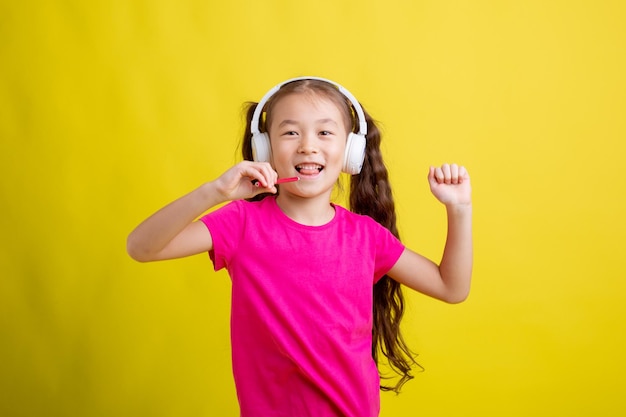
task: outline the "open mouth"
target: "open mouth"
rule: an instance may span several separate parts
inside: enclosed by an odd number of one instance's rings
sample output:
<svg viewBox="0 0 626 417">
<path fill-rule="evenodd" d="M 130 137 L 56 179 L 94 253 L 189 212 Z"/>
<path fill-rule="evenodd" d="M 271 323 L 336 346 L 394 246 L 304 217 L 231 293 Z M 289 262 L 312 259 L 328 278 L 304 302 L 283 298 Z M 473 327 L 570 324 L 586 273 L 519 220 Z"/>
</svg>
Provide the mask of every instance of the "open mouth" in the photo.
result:
<svg viewBox="0 0 626 417">
<path fill-rule="evenodd" d="M 317 164 L 300 164 L 295 167 L 295 168 L 299 174 L 304 175 L 315 175 L 320 173 L 324 168 L 324 166 Z"/>
</svg>

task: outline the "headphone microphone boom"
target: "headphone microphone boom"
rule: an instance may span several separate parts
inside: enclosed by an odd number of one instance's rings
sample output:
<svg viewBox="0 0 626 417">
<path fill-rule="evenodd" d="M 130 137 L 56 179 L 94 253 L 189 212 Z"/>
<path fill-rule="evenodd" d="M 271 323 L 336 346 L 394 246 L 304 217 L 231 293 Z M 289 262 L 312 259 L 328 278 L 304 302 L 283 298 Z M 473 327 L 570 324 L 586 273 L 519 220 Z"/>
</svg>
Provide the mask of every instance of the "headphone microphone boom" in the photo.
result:
<svg viewBox="0 0 626 417">
<path fill-rule="evenodd" d="M 364 113 L 362 107 L 353 95 L 346 89 L 342 86 L 330 80 L 318 77 L 297 77 L 285 81 L 275 86 L 267 92 L 259 102 L 253 114 L 251 122 L 251 130 L 252 136 L 251 140 L 253 160 L 257 162 L 270 162 L 271 150 L 269 135 L 265 132 L 260 132 L 260 118 L 266 103 L 281 87 L 292 82 L 303 80 L 316 80 L 325 82 L 332 85 L 350 101 L 358 119 L 359 129 L 357 133 L 350 132 L 347 139 L 342 171 L 352 175 L 360 174 L 365 157 L 365 153 L 367 129 L 367 125 Z"/>
</svg>

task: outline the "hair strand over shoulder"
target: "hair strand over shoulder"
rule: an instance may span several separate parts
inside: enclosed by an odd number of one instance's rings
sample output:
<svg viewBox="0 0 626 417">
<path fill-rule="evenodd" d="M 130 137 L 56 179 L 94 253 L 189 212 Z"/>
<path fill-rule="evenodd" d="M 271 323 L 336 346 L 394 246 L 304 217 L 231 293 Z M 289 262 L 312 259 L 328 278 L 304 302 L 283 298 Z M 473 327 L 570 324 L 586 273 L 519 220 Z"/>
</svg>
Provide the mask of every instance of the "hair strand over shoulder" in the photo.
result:
<svg viewBox="0 0 626 417">
<path fill-rule="evenodd" d="M 373 336 L 372 355 L 380 369 L 380 352 L 385 356 L 391 369 L 401 376 L 399 380 L 394 386 L 381 385 L 381 390 L 399 393 L 402 386 L 412 378 L 411 370 L 414 365 L 421 367 L 415 360 L 414 355 L 406 344 L 401 332 L 400 323 L 404 313 L 404 299 L 401 286 L 398 282 L 385 275 L 374 285 L 373 328 Z M 383 160 L 380 148 L 381 136 L 380 131 L 370 116 L 364 110 L 368 126 L 365 160 L 360 174 L 351 177 L 350 194 L 350 209 L 354 212 L 369 216 L 385 227 L 395 236 L 399 238 L 396 222 L 395 205 L 388 177 L 388 172 Z"/>
</svg>

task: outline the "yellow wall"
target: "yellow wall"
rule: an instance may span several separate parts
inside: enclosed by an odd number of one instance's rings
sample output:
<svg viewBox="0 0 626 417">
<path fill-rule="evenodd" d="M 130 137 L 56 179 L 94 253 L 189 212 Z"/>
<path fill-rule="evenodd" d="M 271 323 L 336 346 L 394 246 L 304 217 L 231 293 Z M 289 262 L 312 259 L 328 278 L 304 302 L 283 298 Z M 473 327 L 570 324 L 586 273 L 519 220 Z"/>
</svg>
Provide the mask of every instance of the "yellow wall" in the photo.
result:
<svg viewBox="0 0 626 417">
<path fill-rule="evenodd" d="M 0 416 L 235 416 L 238 410 L 230 371 L 228 333 L 229 285 L 227 274 L 213 272 L 206 256 L 142 266 L 125 255 L 125 236 L 139 221 L 164 204 L 219 174 L 236 161 L 243 101 L 258 100 L 270 86 L 295 75 L 319 75 L 344 84 L 382 122 L 386 134 L 385 153 L 395 188 L 402 237 L 412 248 L 438 259 L 445 234 L 444 211 L 429 194 L 425 178 L 428 165 L 457 160 L 469 166 L 474 188 L 476 261 L 473 292 L 468 302 L 455 307 L 411 294 L 405 329 L 427 372 L 417 375 L 400 396 L 383 394 L 383 416 L 616 416 L 626 413 L 622 382 L 626 371 L 624 328 L 626 312 L 625 224 L 624 147 L 626 128 L 625 5 L 619 1 L 470 0 L 366 1 L 171 1 L 18 2 L 3 0 L 0 6 L 0 191 L 2 243 L 0 253 Z"/>
</svg>

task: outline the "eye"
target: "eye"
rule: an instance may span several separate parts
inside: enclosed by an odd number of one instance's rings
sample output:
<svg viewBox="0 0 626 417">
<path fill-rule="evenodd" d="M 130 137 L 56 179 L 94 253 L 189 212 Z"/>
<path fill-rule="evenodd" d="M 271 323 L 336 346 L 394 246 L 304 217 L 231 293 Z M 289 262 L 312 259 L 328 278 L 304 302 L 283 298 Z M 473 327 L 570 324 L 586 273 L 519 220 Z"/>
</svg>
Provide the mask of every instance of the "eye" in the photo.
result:
<svg viewBox="0 0 626 417">
<path fill-rule="evenodd" d="M 295 131 L 287 131 L 282 134 L 284 136 L 296 136 L 297 134 L 297 132 Z"/>
<path fill-rule="evenodd" d="M 321 130 L 320 135 L 325 136 L 332 135 L 332 132 L 325 130 L 323 131 L 322 132 Z"/>
</svg>

